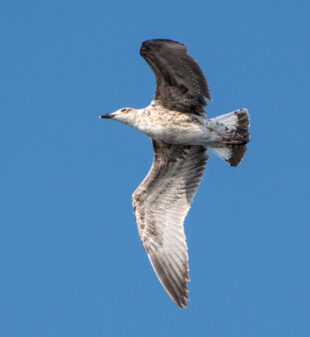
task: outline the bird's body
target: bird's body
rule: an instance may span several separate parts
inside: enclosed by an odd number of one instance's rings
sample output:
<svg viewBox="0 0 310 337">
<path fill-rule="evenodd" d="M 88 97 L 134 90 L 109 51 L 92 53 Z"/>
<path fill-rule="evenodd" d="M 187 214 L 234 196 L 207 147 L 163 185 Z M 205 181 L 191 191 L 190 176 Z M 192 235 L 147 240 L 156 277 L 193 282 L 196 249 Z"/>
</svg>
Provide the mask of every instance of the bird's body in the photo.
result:
<svg viewBox="0 0 310 337">
<path fill-rule="evenodd" d="M 145 134 L 155 140 L 166 142 L 170 144 L 187 145 L 201 145 L 207 148 L 211 148 L 221 144 L 227 144 L 227 138 L 230 139 L 230 144 L 243 144 L 245 139 L 236 135 L 232 137 L 229 128 L 216 120 L 210 119 L 206 119 L 205 116 L 195 115 L 167 109 L 153 101 L 148 107 L 141 109 L 133 109 L 129 108 L 120 110 L 126 110 L 116 117 L 119 121 L 132 127 Z M 113 113 L 108 115 L 113 116 Z M 244 109 L 241 111 L 247 111 Z"/>
<path fill-rule="evenodd" d="M 169 110 L 153 102 L 149 106 L 143 109 L 137 109 L 135 112 L 135 117 L 125 124 L 127 124 L 155 140 L 162 141 L 172 144 L 187 145 L 209 145 L 219 142 L 222 138 L 220 134 L 215 131 L 216 125 L 212 125 L 212 121 L 208 120 L 203 116 L 193 115 L 187 113 Z"/>
<path fill-rule="evenodd" d="M 157 86 L 154 98 L 149 106 L 143 109 L 124 108 L 110 114 L 101 115 L 101 118 L 111 118 L 128 125 L 149 136 L 152 140 L 154 152 L 154 159 L 153 164 L 148 174 L 134 193 L 132 199 L 133 206 L 138 226 L 139 235 L 153 267 L 161 283 L 169 295 L 178 306 L 186 308 L 188 272 L 188 261 L 187 248 L 183 224 L 186 215 L 201 180 L 208 158 L 205 152 L 209 149 L 232 166 L 237 166 L 240 162 L 245 153 L 249 137 L 248 129 L 249 121 L 247 110 L 242 109 L 211 119 L 207 119 L 203 108 L 206 104 L 205 98 L 210 99 L 208 85 L 198 65 L 187 53 L 186 47 L 178 42 L 167 40 L 151 40 L 143 43 L 140 52 L 152 68 L 156 78 Z"/>
</svg>

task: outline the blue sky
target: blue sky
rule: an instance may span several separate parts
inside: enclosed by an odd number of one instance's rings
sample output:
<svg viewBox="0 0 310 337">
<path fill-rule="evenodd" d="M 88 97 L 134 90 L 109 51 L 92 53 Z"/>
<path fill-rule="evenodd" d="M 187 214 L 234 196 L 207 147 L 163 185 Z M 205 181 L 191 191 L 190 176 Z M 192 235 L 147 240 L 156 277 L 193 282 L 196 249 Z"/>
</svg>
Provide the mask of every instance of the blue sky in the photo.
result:
<svg viewBox="0 0 310 337">
<path fill-rule="evenodd" d="M 0 259 L 0 335 L 4 337 L 194 336 L 304 337 L 309 335 L 310 271 L 309 167 L 310 163 L 309 108 L 310 57 L 309 36 L 309 1 L 303 1 L 147 1 L 2 1 L 0 11 L 1 62 L 0 67 L 0 154 Z M 169 38 L 183 42 L 201 66 L 208 80 L 213 100 L 207 108 L 210 118 L 246 106 L 251 114 L 251 139 L 245 159 L 237 169 L 232 168 L 212 155 L 203 180 L 185 224 L 190 256 L 190 300 L 188 309 L 182 310 L 176 307 L 163 290 L 152 270 L 139 240 L 131 205 L 131 194 L 143 179 L 152 162 L 152 147 L 147 137 L 124 125 L 99 119 L 97 115 L 128 106 L 141 108 L 149 104 L 154 92 L 155 82 L 151 71 L 139 54 L 140 42 L 152 38 Z"/>
</svg>

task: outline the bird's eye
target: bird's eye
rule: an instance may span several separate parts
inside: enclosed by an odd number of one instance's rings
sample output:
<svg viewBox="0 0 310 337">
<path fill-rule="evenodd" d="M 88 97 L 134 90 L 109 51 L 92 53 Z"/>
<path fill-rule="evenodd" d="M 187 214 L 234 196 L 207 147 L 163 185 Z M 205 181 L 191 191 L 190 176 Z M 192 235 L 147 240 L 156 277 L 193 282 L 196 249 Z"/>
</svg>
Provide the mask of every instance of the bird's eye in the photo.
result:
<svg viewBox="0 0 310 337">
<path fill-rule="evenodd" d="M 120 112 L 124 112 L 128 109 L 124 108 L 120 110 L 122 111 Z"/>
</svg>

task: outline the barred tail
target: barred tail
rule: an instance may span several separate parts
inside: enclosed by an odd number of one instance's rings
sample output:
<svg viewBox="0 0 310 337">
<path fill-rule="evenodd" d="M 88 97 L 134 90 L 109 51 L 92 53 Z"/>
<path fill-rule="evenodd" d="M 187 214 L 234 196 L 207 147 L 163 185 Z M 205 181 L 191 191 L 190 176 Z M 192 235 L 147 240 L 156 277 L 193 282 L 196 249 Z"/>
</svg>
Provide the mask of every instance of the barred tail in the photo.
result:
<svg viewBox="0 0 310 337">
<path fill-rule="evenodd" d="M 232 166 L 236 167 L 241 161 L 247 149 L 246 144 L 250 141 L 250 136 L 248 131 L 249 123 L 249 115 L 247 109 L 242 109 L 211 119 L 211 121 L 214 122 L 217 130 L 227 136 L 227 142 L 214 147 L 208 149 L 227 162 Z M 236 143 L 236 139 L 238 139 L 238 143 Z"/>
</svg>

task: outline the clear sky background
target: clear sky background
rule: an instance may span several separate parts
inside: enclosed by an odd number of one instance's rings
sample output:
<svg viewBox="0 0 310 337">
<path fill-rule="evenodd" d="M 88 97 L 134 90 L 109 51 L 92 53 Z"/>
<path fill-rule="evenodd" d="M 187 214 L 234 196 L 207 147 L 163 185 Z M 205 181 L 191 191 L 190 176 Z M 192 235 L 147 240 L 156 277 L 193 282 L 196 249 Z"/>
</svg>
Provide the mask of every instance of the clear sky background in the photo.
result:
<svg viewBox="0 0 310 337">
<path fill-rule="evenodd" d="M 309 206 L 310 124 L 309 112 L 310 1 L 261 0 L 257 1 L 168 1 L 164 0 L 152 1 L 30 1 L 2 1 L 0 11 L 1 60 L 0 65 L 0 187 L 0 333 L 1 337 L 198 336 L 227 337 L 239 336 L 308 337 L 310 329 L 310 228 Z M 188 309 L 180 311 L 165 293 L 152 270 L 138 236 L 131 204 L 131 195 L 147 173 L 152 161 L 152 147 L 147 137 L 128 127 L 109 120 L 99 120 L 97 115 L 128 106 L 141 108 L 148 105 L 153 96 L 155 83 L 151 70 L 139 55 L 141 41 L 153 38 L 168 38 L 183 42 L 201 66 L 208 80 L 213 100 L 207 108 L 209 118 L 247 106 L 251 116 L 251 140 L 246 157 L 238 168 L 232 168 L 212 154 L 203 180 L 185 224 L 190 257 L 190 300 Z"/>
</svg>

